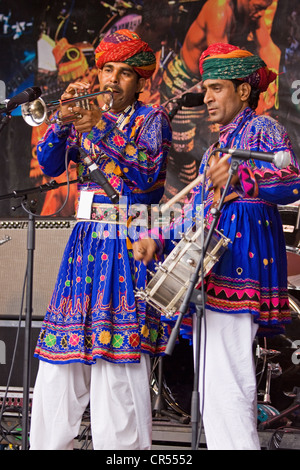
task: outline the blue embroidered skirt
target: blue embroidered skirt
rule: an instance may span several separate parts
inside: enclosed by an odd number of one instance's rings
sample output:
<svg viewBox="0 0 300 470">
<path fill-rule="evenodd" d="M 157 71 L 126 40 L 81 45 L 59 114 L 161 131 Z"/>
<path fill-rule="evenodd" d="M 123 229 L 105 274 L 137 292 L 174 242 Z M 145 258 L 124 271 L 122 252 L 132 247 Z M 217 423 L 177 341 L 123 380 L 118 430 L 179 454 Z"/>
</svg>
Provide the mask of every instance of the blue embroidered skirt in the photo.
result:
<svg viewBox="0 0 300 470">
<path fill-rule="evenodd" d="M 81 221 L 75 225 L 65 249 L 53 295 L 44 320 L 35 353 L 39 359 L 54 363 L 84 362 L 91 365 L 99 358 L 118 363 L 139 362 L 141 353 L 160 354 L 164 351 L 168 338 L 168 325 L 160 323 L 160 313 L 146 306 L 145 302 L 135 299 L 134 289 L 145 287 L 146 277 L 146 268 L 143 264 L 134 260 L 128 239 L 126 225 L 89 221 Z"/>
</svg>

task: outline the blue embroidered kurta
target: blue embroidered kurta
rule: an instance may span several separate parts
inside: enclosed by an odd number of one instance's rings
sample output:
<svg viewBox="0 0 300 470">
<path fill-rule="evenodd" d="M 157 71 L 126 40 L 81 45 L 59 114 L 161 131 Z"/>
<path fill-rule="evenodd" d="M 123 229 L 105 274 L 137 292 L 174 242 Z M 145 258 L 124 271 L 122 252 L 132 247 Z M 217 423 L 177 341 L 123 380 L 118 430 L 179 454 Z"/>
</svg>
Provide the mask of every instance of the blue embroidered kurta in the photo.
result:
<svg viewBox="0 0 300 470">
<path fill-rule="evenodd" d="M 276 204 L 284 205 L 297 201 L 300 197 L 300 182 L 299 165 L 294 155 L 290 141 L 284 127 L 270 117 L 257 115 L 250 108 L 246 108 L 230 123 L 220 129 L 219 146 L 263 152 L 287 151 L 291 157 L 291 165 L 284 169 L 279 169 L 271 163 L 257 160 L 242 161 L 239 167 L 240 183 L 238 187 L 231 188 L 227 196 L 236 191 L 237 197 L 225 203 L 222 209 L 218 227 L 231 241 L 226 251 L 212 269 L 205 279 L 205 288 L 207 296 L 206 307 L 214 311 L 232 314 L 251 313 L 263 331 L 279 332 L 290 319 L 287 285 L 287 265 L 285 243 L 281 220 Z M 210 211 L 216 198 L 210 181 L 206 180 L 203 193 L 204 214 L 210 220 Z M 202 199 L 202 184 L 194 188 L 191 202 L 193 215 L 198 214 Z M 198 173 L 203 174 L 214 145 L 204 155 Z M 173 248 L 169 237 L 163 241 L 167 252 Z M 190 332 L 189 326 L 186 331 Z"/>
<path fill-rule="evenodd" d="M 37 145 L 37 154 L 40 165 L 45 174 L 54 177 L 65 171 L 65 156 L 77 163 L 79 177 L 89 172 L 74 145 L 79 145 L 92 157 L 113 187 L 120 195 L 120 202 L 115 209 L 101 187 L 91 182 L 78 183 L 78 191 L 93 192 L 93 205 L 90 220 L 78 221 L 71 234 L 64 253 L 53 295 L 44 319 L 35 354 L 39 359 L 54 363 L 84 362 L 91 365 L 99 358 L 118 363 L 139 362 L 141 353 L 158 354 L 163 352 L 168 336 L 168 327 L 160 322 L 160 313 L 147 307 L 145 302 L 135 299 L 134 290 L 145 286 L 147 274 L 144 264 L 134 260 L 130 243 L 137 234 L 138 229 L 130 231 L 129 214 L 133 204 L 157 204 L 163 194 L 168 153 L 171 142 L 171 130 L 169 120 L 163 108 L 147 106 L 137 101 L 133 112 L 121 130 L 118 126 L 118 116 L 107 112 L 89 134 L 78 134 L 72 124 L 61 128 L 56 125 L 50 126 L 41 142 Z"/>
</svg>

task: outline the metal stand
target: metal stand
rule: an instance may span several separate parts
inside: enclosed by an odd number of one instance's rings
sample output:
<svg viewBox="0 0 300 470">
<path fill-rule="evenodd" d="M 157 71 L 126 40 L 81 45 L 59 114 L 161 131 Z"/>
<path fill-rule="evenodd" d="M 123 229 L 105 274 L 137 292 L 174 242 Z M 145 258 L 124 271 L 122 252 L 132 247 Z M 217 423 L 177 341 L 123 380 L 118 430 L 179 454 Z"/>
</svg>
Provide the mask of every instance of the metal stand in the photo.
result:
<svg viewBox="0 0 300 470">
<path fill-rule="evenodd" d="M 179 422 L 183 424 L 188 424 L 190 420 L 189 416 L 179 410 L 178 413 L 176 412 L 169 411 L 167 403 L 164 397 L 163 388 L 163 357 L 161 356 L 158 360 L 158 378 L 157 382 L 158 386 L 158 390 L 156 396 L 153 401 L 152 409 L 153 419 L 165 419 L 167 420 L 172 419 Z M 169 406 L 172 408 L 172 405 Z"/>
<path fill-rule="evenodd" d="M 180 308 L 178 318 L 170 336 L 166 351 L 167 356 L 172 354 L 177 338 L 180 333 L 180 327 L 184 316 L 187 312 L 191 302 L 195 303 L 197 323 L 196 326 L 195 366 L 193 391 L 192 396 L 191 416 L 192 430 L 192 449 L 196 450 L 198 447 L 198 439 L 200 415 L 199 398 L 199 381 L 200 359 L 201 321 L 205 313 L 205 299 L 201 296 L 200 291 L 195 290 L 195 286 L 198 284 L 205 256 L 214 232 L 221 214 L 221 210 L 230 185 L 232 176 L 237 172 L 239 165 L 239 161 L 232 156 L 228 179 L 220 200 L 218 207 L 211 210 L 211 214 L 213 219 L 202 250 L 201 255 L 194 273 L 190 280 L 189 286 L 184 299 Z M 224 151 L 220 148 L 216 148 L 211 154 L 209 158 L 215 153 Z"/>
<path fill-rule="evenodd" d="M 11 118 L 11 114 L 9 112 L 6 116 L 2 116 L 1 114 L 0 127 L 0 132 L 2 131 L 4 127 L 8 124 Z"/>
<path fill-rule="evenodd" d="M 31 338 L 32 305 L 33 279 L 34 254 L 35 246 L 35 221 L 34 216 L 30 214 L 28 222 L 27 241 L 27 263 L 26 274 L 27 278 L 26 297 L 25 322 L 24 341 L 24 354 L 23 385 L 23 398 L 22 421 L 22 449 L 27 451 L 29 444 L 28 440 L 29 430 L 29 397 L 31 362 L 30 352 Z"/>
<path fill-rule="evenodd" d="M 261 423 L 260 424 L 258 428 L 259 430 L 272 429 L 274 425 L 279 423 L 282 419 L 287 417 L 295 412 L 299 412 L 300 408 L 300 389 L 299 387 L 295 387 L 293 391 L 295 398 L 294 402 L 292 405 L 282 412 L 274 417 L 268 420 Z"/>
</svg>

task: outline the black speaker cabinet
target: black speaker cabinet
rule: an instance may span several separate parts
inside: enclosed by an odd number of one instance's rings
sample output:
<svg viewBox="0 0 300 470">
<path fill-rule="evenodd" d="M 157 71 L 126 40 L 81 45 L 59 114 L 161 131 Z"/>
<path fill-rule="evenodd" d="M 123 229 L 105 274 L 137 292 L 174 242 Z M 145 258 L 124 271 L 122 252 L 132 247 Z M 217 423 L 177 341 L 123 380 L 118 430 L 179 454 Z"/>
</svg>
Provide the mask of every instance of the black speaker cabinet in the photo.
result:
<svg viewBox="0 0 300 470">
<path fill-rule="evenodd" d="M 44 317 L 55 283 L 60 263 L 65 246 L 75 222 L 74 220 L 64 219 L 37 219 L 35 223 L 35 246 L 33 258 L 32 316 L 33 319 L 40 319 Z M 28 224 L 27 220 L 15 220 L 0 220 L 0 319 L 11 319 L 18 318 L 20 313 L 24 281 L 26 272 L 27 258 L 28 253 L 27 248 Z M 26 305 L 26 292 L 25 294 L 23 312 Z"/>
<path fill-rule="evenodd" d="M 21 322 L 19 327 L 19 317 L 25 319 L 26 295 L 26 289 L 24 295 L 24 301 L 22 313 L 21 307 L 23 288 L 26 271 L 27 255 L 28 221 L 16 219 L 10 220 L 0 220 L 0 386 L 6 386 L 10 373 L 11 378 L 9 383 L 10 387 L 22 387 L 23 383 L 24 340 L 25 322 Z M 33 258 L 32 316 L 31 329 L 31 342 L 30 347 L 31 351 L 30 386 L 33 387 L 38 367 L 38 360 L 32 357 L 41 326 L 41 321 L 44 316 L 53 290 L 64 249 L 75 222 L 73 219 L 37 219 L 35 223 L 35 246 Z M 12 362 L 18 329 L 19 335 L 16 347 L 15 361 Z"/>
<path fill-rule="evenodd" d="M 23 320 L 19 326 L 18 320 L 0 320 L 0 386 L 4 389 L 9 383 L 9 387 L 23 388 L 23 382 L 24 360 L 25 352 L 24 336 L 25 332 L 25 323 Z M 41 321 L 37 321 L 33 320 L 31 323 L 30 359 L 30 387 L 33 387 L 37 373 L 39 360 L 33 356 L 41 325 Z"/>
</svg>

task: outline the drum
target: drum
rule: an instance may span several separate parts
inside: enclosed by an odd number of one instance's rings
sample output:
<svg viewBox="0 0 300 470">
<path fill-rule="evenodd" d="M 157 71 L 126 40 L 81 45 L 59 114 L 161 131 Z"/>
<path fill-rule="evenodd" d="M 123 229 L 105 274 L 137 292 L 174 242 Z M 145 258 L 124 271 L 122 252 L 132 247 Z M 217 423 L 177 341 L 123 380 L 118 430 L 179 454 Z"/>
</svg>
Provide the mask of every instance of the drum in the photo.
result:
<svg viewBox="0 0 300 470">
<path fill-rule="evenodd" d="M 264 395 L 266 380 L 267 367 L 262 370 L 262 359 L 256 362 L 258 389 L 258 424 L 263 422 L 278 414 L 292 404 L 294 399 L 290 392 L 296 387 L 300 387 L 300 364 L 294 364 L 293 356 L 297 350 L 294 342 L 300 339 L 300 303 L 293 297 L 289 296 L 292 318 L 291 324 L 286 327 L 285 335 L 277 335 L 272 338 L 260 338 L 261 346 L 271 354 L 266 359 L 278 364 L 277 372 L 272 376 L 270 384 L 270 403 L 264 403 L 259 396 L 260 389 Z M 155 405 L 159 389 L 167 409 L 180 419 L 190 418 L 191 402 L 194 376 L 193 363 L 193 351 L 190 342 L 184 338 L 180 338 L 175 347 L 172 356 L 166 356 L 159 359 L 154 359 L 152 364 L 151 381 L 152 401 Z M 159 366 L 162 366 L 161 375 L 161 385 L 159 379 Z M 158 362 L 162 360 L 162 365 Z"/>
<path fill-rule="evenodd" d="M 263 404 L 258 404 L 257 407 L 257 419 L 258 423 L 263 423 L 274 417 L 279 415 L 280 413 L 279 411 L 272 406 Z"/>
<path fill-rule="evenodd" d="M 164 314 L 167 318 L 171 318 L 179 309 L 184 299 L 185 294 L 188 288 L 190 279 L 194 273 L 198 262 L 201 256 L 203 248 L 203 240 L 207 240 L 208 229 L 205 221 L 202 228 L 202 224 L 192 226 L 167 257 L 164 262 L 157 265 L 157 272 L 155 273 L 145 289 L 140 289 L 136 291 L 136 296 L 145 301 Z M 208 273 L 224 252 L 230 242 L 229 238 L 224 237 L 222 233 L 215 231 L 210 241 L 203 263 L 203 270 L 204 276 Z M 200 284 L 201 276 L 200 274 L 198 282 Z"/>
<path fill-rule="evenodd" d="M 288 274 L 288 288 L 292 290 L 300 290 L 300 257 L 299 259 L 300 251 L 300 203 L 298 202 L 291 205 L 279 206 L 279 212 L 281 217 L 286 244 Z"/>
</svg>

